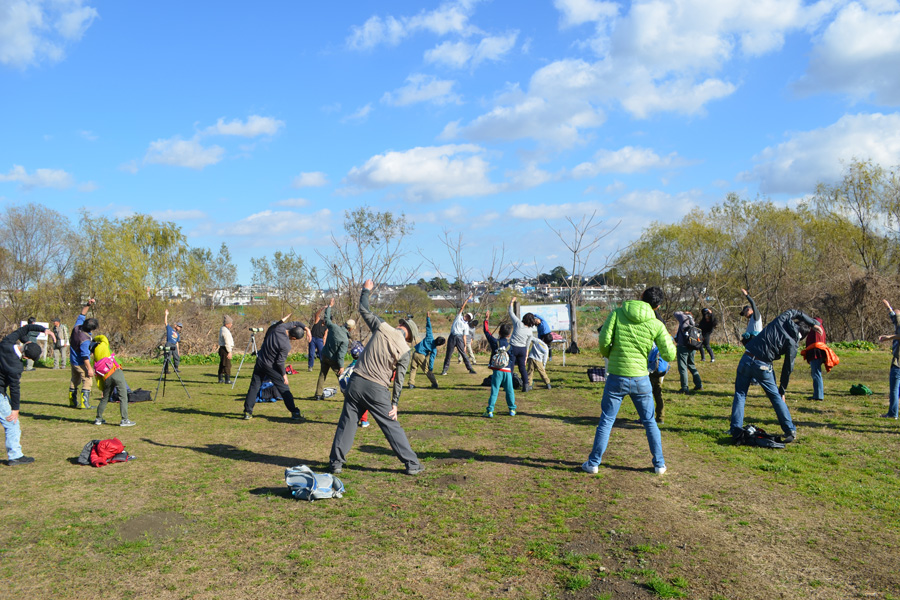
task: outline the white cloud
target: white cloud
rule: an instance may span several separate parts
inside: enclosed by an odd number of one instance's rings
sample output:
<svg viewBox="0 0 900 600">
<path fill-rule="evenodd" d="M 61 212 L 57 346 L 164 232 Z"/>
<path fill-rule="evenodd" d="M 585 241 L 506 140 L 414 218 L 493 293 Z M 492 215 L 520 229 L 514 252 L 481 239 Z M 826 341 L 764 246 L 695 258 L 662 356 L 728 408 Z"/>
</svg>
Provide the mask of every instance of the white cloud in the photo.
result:
<svg viewBox="0 0 900 600">
<path fill-rule="evenodd" d="M 273 204 L 277 206 L 290 207 L 298 208 L 307 206 L 310 204 L 309 200 L 302 198 L 292 198 L 274 202 Z"/>
<path fill-rule="evenodd" d="M 192 168 L 199 170 L 221 161 L 225 151 L 222 147 L 214 145 L 209 147 L 202 146 L 196 139 L 188 140 L 183 140 L 177 137 L 167 139 L 161 139 L 151 142 L 143 160 L 144 164 L 160 164 Z"/>
<path fill-rule="evenodd" d="M 453 68 L 464 68 L 467 64 L 474 68 L 486 61 L 499 61 L 512 50 L 515 45 L 519 33 L 515 31 L 503 35 L 483 37 L 477 44 L 463 41 L 449 42 L 443 42 L 431 50 L 426 51 L 424 58 L 426 62 L 440 64 Z"/>
<path fill-rule="evenodd" d="M 602 203 L 594 201 L 575 203 L 543 204 L 529 204 L 525 203 L 512 205 L 507 211 L 507 215 L 514 218 L 526 220 L 555 220 L 570 217 L 579 219 L 583 216 L 592 214 L 596 211 L 597 215 L 601 216 L 606 212 L 606 208 Z"/>
<path fill-rule="evenodd" d="M 618 5 L 613 2 L 609 2 L 594 0 L 554 0 L 554 6 L 562 13 L 561 24 L 564 27 L 574 26 L 590 22 L 602 21 L 614 17 L 618 14 Z"/>
<path fill-rule="evenodd" d="M 208 217 L 207 213 L 201 210 L 193 209 L 195 210 L 186 210 L 166 209 L 168 210 L 156 211 L 151 211 L 150 214 L 153 218 L 162 221 L 179 221 L 205 219 Z"/>
<path fill-rule="evenodd" d="M 256 137 L 262 135 L 273 135 L 286 125 L 283 121 L 268 117 L 264 117 L 257 115 L 252 115 L 244 122 L 239 119 L 235 119 L 227 122 L 222 118 L 218 119 L 216 125 L 205 128 L 204 133 L 208 135 L 224 135 L 250 137 Z"/>
<path fill-rule="evenodd" d="M 23 166 L 18 165 L 14 165 L 10 171 L 6 174 L 0 174 L 0 182 L 16 182 L 20 184 L 23 189 L 28 190 L 39 188 L 68 189 L 74 185 L 74 179 L 72 175 L 63 170 L 40 168 L 29 174 Z"/>
<path fill-rule="evenodd" d="M 223 234 L 243 236 L 265 236 L 270 238 L 274 236 L 293 235 L 310 231 L 326 230 L 330 225 L 331 210 L 323 209 L 311 214 L 303 214 L 292 211 L 277 211 L 267 210 L 252 214 L 234 223 L 224 225 L 220 232 Z"/>
<path fill-rule="evenodd" d="M 4 0 L 0 5 L 0 63 L 23 69 L 44 61 L 57 61 L 63 59 L 66 43 L 79 41 L 86 31 L 98 16 L 97 10 L 89 6 L 85 6 L 83 0 L 68 0 L 64 2 L 37 2 L 26 0 Z"/>
<path fill-rule="evenodd" d="M 328 184 L 326 173 L 322 172 L 302 172 L 292 180 L 292 187 L 296 188 L 309 187 L 320 187 Z"/>
<path fill-rule="evenodd" d="M 99 136 L 89 130 L 81 130 L 79 133 L 83 138 L 89 141 L 95 141 L 99 139 Z"/>
<path fill-rule="evenodd" d="M 355 122 L 364 121 L 372 111 L 372 107 L 371 103 L 364 105 L 358 109 L 353 113 L 344 117 L 340 122 Z"/>
<path fill-rule="evenodd" d="M 405 188 L 407 198 L 415 200 L 440 200 L 456 197 L 480 196 L 498 191 L 500 187 L 490 182 L 488 175 L 491 166 L 483 157 L 484 149 L 476 145 L 466 144 L 414 148 L 403 152 L 389 152 L 371 157 L 363 166 L 352 168 L 345 179 L 354 187 L 364 189 L 378 189 L 394 186 Z"/>
<path fill-rule="evenodd" d="M 900 102 L 900 79 L 895 75 L 900 61 L 900 11 L 895 1 L 883 6 L 865 6 L 856 2 L 852 2 L 840 10 L 836 18 L 826 27 L 813 48 L 808 71 L 795 86 L 798 91 L 805 92 L 830 91 L 844 93 L 859 99 L 873 98 L 879 104 L 897 106 Z"/>
<path fill-rule="evenodd" d="M 395 106 L 404 106 L 421 102 L 429 102 L 439 105 L 451 103 L 460 103 L 460 97 L 452 92 L 455 81 L 449 80 L 439 80 L 432 76 L 421 74 L 413 74 L 406 78 L 407 84 L 393 92 L 386 92 L 382 98 L 383 103 Z"/>
<path fill-rule="evenodd" d="M 470 0 L 446 1 L 433 11 L 422 11 L 414 16 L 388 17 L 372 16 L 362 26 L 353 26 L 347 40 L 348 48 L 359 50 L 368 50 L 382 44 L 389 45 L 396 45 L 409 35 L 422 31 L 427 31 L 440 36 L 450 34 L 469 35 L 478 30 L 467 23 L 474 1 Z"/>
<path fill-rule="evenodd" d="M 576 178 L 594 177 L 602 173 L 632 173 L 641 172 L 651 169 L 667 168 L 681 166 L 687 163 L 674 152 L 665 157 L 660 157 L 651 149 L 626 146 L 617 151 L 601 150 L 597 152 L 593 161 L 581 163 L 572 169 L 572 176 Z"/>
<path fill-rule="evenodd" d="M 886 167 L 900 164 L 900 114 L 875 114 L 846 115 L 830 126 L 809 131 L 792 133 L 788 140 L 776 146 L 766 148 L 754 158 L 757 164 L 751 172 L 739 174 L 739 179 L 744 181 L 758 180 L 761 192 L 765 194 L 781 193 L 800 194 L 813 192 L 819 182 L 828 183 L 839 179 L 844 165 L 852 159 L 871 160 Z"/>
<path fill-rule="evenodd" d="M 125 163 L 121 164 L 118 168 L 122 171 L 132 174 L 136 174 L 139 169 L 138 164 L 136 160 L 130 160 Z"/>
</svg>

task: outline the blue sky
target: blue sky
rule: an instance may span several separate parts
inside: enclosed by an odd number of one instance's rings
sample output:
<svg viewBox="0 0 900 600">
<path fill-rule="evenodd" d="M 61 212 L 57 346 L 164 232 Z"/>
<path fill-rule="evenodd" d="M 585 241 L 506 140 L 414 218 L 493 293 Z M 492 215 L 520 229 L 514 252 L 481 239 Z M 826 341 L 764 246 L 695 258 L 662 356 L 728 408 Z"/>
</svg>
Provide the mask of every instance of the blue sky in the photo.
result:
<svg viewBox="0 0 900 600">
<path fill-rule="evenodd" d="M 76 220 L 81 207 L 106 216 L 142 212 L 180 224 L 193 246 L 230 245 L 242 282 L 251 280 L 249 259 L 293 248 L 315 266 L 315 248 L 328 250 L 331 232 L 340 233 L 344 211 L 363 204 L 409 216 L 416 226 L 406 245 L 408 266 L 422 262 L 420 251 L 448 271 L 451 264 L 438 240 L 444 230 L 462 236 L 473 277 L 489 264 L 492 247 L 505 245 L 508 258 L 548 270 L 564 261 L 565 249 L 549 228 L 594 213 L 615 231 L 605 241 L 596 263 L 634 239 L 651 221 L 675 222 L 694 207 L 714 206 L 730 191 L 791 203 L 812 193 L 817 182 L 835 180 L 851 158 L 869 158 L 886 166 L 900 165 L 900 5 L 895 1 L 683 0 L 604 2 L 595 0 L 399 2 L 105 2 L 86 0 L 0 0 L 0 201 L 5 205 L 39 202 Z M 424 263 L 419 274 L 433 276 L 433 266 Z"/>
</svg>

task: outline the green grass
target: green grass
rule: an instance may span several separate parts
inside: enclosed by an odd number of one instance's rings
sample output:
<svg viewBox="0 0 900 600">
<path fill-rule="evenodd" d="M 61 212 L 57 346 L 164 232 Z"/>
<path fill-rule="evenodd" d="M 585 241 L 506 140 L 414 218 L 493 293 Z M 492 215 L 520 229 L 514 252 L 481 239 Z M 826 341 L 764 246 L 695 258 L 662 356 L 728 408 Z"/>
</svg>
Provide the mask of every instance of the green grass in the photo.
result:
<svg viewBox="0 0 900 600">
<path fill-rule="evenodd" d="M 23 375 L 22 429 L 24 450 L 39 460 L 33 466 L 0 469 L 5 518 L 16 527 L 0 528 L 0 569 L 8 598 L 156 597 L 213 598 L 272 597 L 284 592 L 345 597 L 542 598 L 594 592 L 603 599 L 608 584 L 643 586 L 662 598 L 686 596 L 699 598 L 746 597 L 749 591 L 718 559 L 737 534 L 758 538 L 760 552 L 802 525 L 800 548 L 821 557 L 833 572 L 769 573 L 778 590 L 800 597 L 832 587 L 833 574 L 848 574 L 858 588 L 884 594 L 894 581 L 855 568 L 854 560 L 890 561 L 900 541 L 898 423 L 877 418 L 886 405 L 888 353 L 841 350 L 842 364 L 826 377 L 826 403 L 805 402 L 811 387 L 805 363 L 797 362 L 788 400 L 801 437 L 781 452 L 732 446 L 726 434 L 737 354 L 723 354 L 715 364 L 699 363 L 705 390 L 698 395 L 676 396 L 677 374 L 666 377 L 666 421 L 662 431 L 669 473 L 661 479 L 652 474 L 645 438 L 630 402 L 624 402 L 598 477 L 578 472 L 592 441 L 603 386 L 588 383 L 585 368 L 601 361 L 590 352 L 549 363 L 554 390 L 537 390 L 518 398 L 519 416 L 480 419 L 488 391 L 454 364 L 438 390 L 404 390 L 400 419 L 428 471 L 416 478 L 406 477 L 377 426 L 359 431 L 342 478 L 348 491 L 343 499 L 308 503 L 289 499 L 282 477 L 285 467 L 306 463 L 319 472 L 326 468 L 340 402 L 310 402 L 315 373 L 302 372 L 289 379 L 307 423 L 292 423 L 282 403 L 258 405 L 251 423 L 238 419 L 252 366 L 245 365 L 235 388 L 215 384 L 215 366 L 204 359 L 181 369 L 191 400 L 173 377 L 155 402 L 131 405 L 129 412 L 137 428 L 93 427 L 94 412 L 69 409 L 65 401 L 69 373 L 43 369 Z M 71 464 L 85 442 L 98 437 L 120 437 L 137 461 L 95 469 Z M 750 389 L 746 421 L 777 432 L 773 409 L 757 388 Z M 135 363 L 125 368 L 129 385 L 155 391 L 159 365 Z M 771 496 L 764 514 L 744 505 L 743 488 Z M 872 397 L 849 396 L 850 383 L 865 382 L 876 392 Z M 872 554 L 860 557 L 841 554 L 846 538 Z M 697 545 L 691 536 L 695 522 L 716 538 Z M 671 506 L 676 520 L 657 520 L 656 510 Z M 109 405 L 105 418 L 116 423 L 118 405 Z M 823 516 L 815 522 L 801 520 L 803 514 Z"/>
</svg>

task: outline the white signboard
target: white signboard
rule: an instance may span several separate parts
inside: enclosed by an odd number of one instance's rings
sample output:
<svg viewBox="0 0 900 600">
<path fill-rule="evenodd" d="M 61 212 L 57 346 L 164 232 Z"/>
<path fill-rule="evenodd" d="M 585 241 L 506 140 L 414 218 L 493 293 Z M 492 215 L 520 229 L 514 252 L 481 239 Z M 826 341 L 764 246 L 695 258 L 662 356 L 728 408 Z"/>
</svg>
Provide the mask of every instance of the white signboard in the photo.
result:
<svg viewBox="0 0 900 600">
<path fill-rule="evenodd" d="M 43 341 L 49 339 L 45 332 L 41 332 L 37 337 L 37 341 Z M 41 322 L 37 322 L 34 324 L 40 325 L 46 328 L 50 327 L 50 323 Z M 27 321 L 21 321 L 19 326 L 23 327 L 27 325 Z"/>
<path fill-rule="evenodd" d="M 569 331 L 571 322 L 569 308 L 568 304 L 546 304 L 544 305 L 524 305 L 520 307 L 520 317 L 529 312 L 542 319 L 546 319 L 549 324 L 551 331 Z"/>
</svg>

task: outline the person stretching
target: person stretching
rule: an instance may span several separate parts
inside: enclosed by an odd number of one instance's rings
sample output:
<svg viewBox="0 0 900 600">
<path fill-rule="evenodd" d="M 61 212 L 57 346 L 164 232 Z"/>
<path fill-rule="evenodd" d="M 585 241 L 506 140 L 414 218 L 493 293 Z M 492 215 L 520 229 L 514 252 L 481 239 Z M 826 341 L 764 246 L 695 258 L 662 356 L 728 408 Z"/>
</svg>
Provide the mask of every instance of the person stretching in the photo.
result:
<svg viewBox="0 0 900 600">
<path fill-rule="evenodd" d="M 489 326 L 490 311 L 486 311 L 483 326 L 484 334 L 490 346 L 492 352 L 488 367 L 492 370 L 491 380 L 491 391 L 487 407 L 482 417 L 493 418 L 494 408 L 501 385 L 504 389 L 510 416 L 515 416 L 516 412 L 515 396 L 512 377 L 512 364 L 511 357 L 508 352 L 510 343 L 509 337 L 513 327 L 508 323 L 504 323 L 500 326 L 497 339 L 490 333 Z"/>
<path fill-rule="evenodd" d="M 451 357 L 454 351 L 458 351 L 462 357 L 464 363 L 470 374 L 475 374 L 477 373 L 473 368 L 466 353 L 465 338 L 469 330 L 468 324 L 473 318 L 472 313 L 464 313 L 465 308 L 472 296 L 471 292 L 460 309 L 451 327 L 450 335 L 447 341 L 447 347 L 441 375 L 447 375 Z"/>
<path fill-rule="evenodd" d="M 531 336 L 530 328 L 516 315 L 513 308 L 517 298 L 513 297 L 508 308 L 508 314 L 513 324 L 513 328 L 510 339 L 510 353 L 518 368 L 522 382 L 522 394 L 529 390 L 526 360 L 527 358 L 527 347 L 528 341 Z"/>
</svg>

